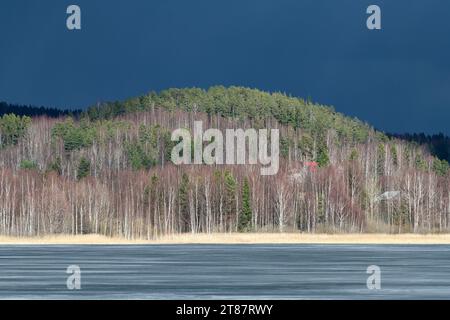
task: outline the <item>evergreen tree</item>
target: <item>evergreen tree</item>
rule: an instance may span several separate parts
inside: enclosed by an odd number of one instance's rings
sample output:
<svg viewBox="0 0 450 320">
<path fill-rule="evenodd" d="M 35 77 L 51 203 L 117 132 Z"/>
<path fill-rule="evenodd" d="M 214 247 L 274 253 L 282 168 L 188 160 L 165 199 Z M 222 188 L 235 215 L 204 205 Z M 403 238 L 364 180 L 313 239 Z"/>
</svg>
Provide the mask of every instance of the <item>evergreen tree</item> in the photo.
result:
<svg viewBox="0 0 450 320">
<path fill-rule="evenodd" d="M 448 173 L 449 169 L 449 163 L 445 160 L 441 160 L 437 158 L 434 158 L 433 161 L 433 170 L 436 174 L 440 176 L 444 176 Z"/>
<path fill-rule="evenodd" d="M 251 223 L 252 213 L 250 195 L 250 188 L 249 183 L 247 178 L 245 178 L 242 190 L 242 208 L 240 213 L 239 220 L 238 230 L 241 232 L 245 232 L 250 230 L 251 228 Z"/>
<path fill-rule="evenodd" d="M 358 160 L 359 156 L 358 151 L 354 148 L 353 148 L 349 157 L 350 162 L 351 161 L 355 161 Z"/>
<path fill-rule="evenodd" d="M 7 114 L 0 118 L 0 147 L 11 145 L 15 145 L 25 134 L 27 130 L 31 123 L 31 118 L 25 116 L 21 117 L 14 114 Z"/>
<path fill-rule="evenodd" d="M 328 149 L 325 143 L 321 143 L 318 149 L 316 161 L 321 168 L 328 166 L 330 162 L 328 153 Z"/>
<path fill-rule="evenodd" d="M 423 171 L 427 170 L 427 164 L 422 155 L 421 154 L 417 154 L 415 159 L 415 163 L 416 169 Z"/>
<path fill-rule="evenodd" d="M 145 152 L 141 142 L 132 142 L 134 143 L 130 143 L 126 144 L 126 146 L 127 156 L 130 162 L 131 166 L 134 170 L 147 169 L 148 169 L 153 165 L 155 161 L 151 159 L 151 157 Z"/>
<path fill-rule="evenodd" d="M 33 170 L 38 168 L 38 166 L 34 161 L 28 160 L 22 160 L 20 164 L 20 168 L 22 169 L 29 170 Z"/>
<path fill-rule="evenodd" d="M 280 153 L 282 157 L 287 158 L 289 154 L 290 143 L 288 138 L 282 137 L 280 137 Z"/>
<path fill-rule="evenodd" d="M 225 208 L 226 220 L 230 220 L 233 214 L 235 214 L 235 210 L 236 192 L 236 181 L 232 174 L 228 171 L 226 171 L 224 176 L 225 188 L 226 196 L 225 201 Z"/>
<path fill-rule="evenodd" d="M 398 165 L 398 158 L 397 149 L 395 145 L 391 145 L 390 152 L 391 150 L 391 155 L 393 163 L 393 164 L 396 168 Z"/>
<path fill-rule="evenodd" d="M 187 174 L 183 173 L 179 187 L 178 192 L 178 201 L 180 217 L 184 223 L 184 228 L 183 232 L 188 232 L 189 230 L 189 194 L 188 196 L 189 188 L 189 178 Z"/>
<path fill-rule="evenodd" d="M 77 179 L 80 180 L 90 175 L 90 164 L 89 160 L 84 157 L 83 156 L 80 160 L 77 170 Z"/>
<path fill-rule="evenodd" d="M 303 134 L 299 142 L 299 147 L 303 157 L 308 158 L 306 159 L 311 159 L 313 156 L 314 142 L 312 138 L 309 134 Z"/>
<path fill-rule="evenodd" d="M 69 152 L 75 150 L 91 146 L 93 142 L 96 138 L 96 129 L 95 124 L 85 120 L 81 121 L 80 125 L 75 125 L 73 119 L 69 118 L 65 122 L 61 123 L 57 123 L 52 130 L 52 134 L 53 138 L 61 138 L 64 144 L 65 150 Z"/>
<path fill-rule="evenodd" d="M 378 146 L 377 153 L 377 172 L 378 176 L 384 176 L 385 172 L 385 145 L 380 143 Z"/>
</svg>

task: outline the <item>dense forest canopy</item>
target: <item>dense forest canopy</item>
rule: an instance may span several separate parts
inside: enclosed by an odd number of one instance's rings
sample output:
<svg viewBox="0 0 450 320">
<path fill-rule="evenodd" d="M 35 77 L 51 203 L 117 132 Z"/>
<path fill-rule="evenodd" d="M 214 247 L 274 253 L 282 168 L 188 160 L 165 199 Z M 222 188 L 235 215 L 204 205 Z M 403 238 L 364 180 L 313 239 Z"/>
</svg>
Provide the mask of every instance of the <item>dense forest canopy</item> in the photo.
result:
<svg viewBox="0 0 450 320">
<path fill-rule="evenodd" d="M 0 116 L 7 114 L 14 114 L 20 116 L 27 116 L 31 117 L 40 116 L 46 116 L 50 117 L 55 118 L 63 116 L 72 116 L 77 117 L 82 111 L 78 109 L 72 110 L 63 110 L 55 108 L 28 106 L 13 104 L 9 104 L 5 102 L 0 102 Z"/>
<path fill-rule="evenodd" d="M 120 235 L 129 238 L 153 238 L 165 234 L 185 232 L 241 232 L 254 231 L 345 232 L 450 232 L 450 182 L 449 165 L 441 151 L 449 139 L 444 137 L 400 136 L 387 135 L 356 119 L 344 116 L 332 108 L 280 93 L 268 93 L 253 89 L 217 86 L 209 89 L 171 89 L 119 102 L 99 104 L 74 117 L 64 114 L 56 118 L 7 114 L 0 117 L 0 234 L 29 236 L 55 233 Z M 279 128 L 281 161 L 279 174 L 269 177 L 260 177 L 258 165 L 216 166 L 176 166 L 171 163 L 170 155 L 175 142 L 171 141 L 171 132 L 179 127 L 192 130 L 194 121 L 203 121 L 206 127 L 222 129 L 231 128 Z M 310 163 L 317 164 L 318 168 L 311 169 Z M 441 154 L 441 160 L 433 154 Z"/>
<path fill-rule="evenodd" d="M 211 115 L 218 115 L 238 119 L 249 119 L 254 126 L 263 126 L 265 121 L 270 118 L 274 118 L 282 125 L 289 125 L 296 129 L 301 128 L 315 135 L 320 135 L 328 129 L 334 128 L 342 139 L 358 142 L 363 142 L 367 140 L 371 127 L 357 119 L 347 117 L 337 112 L 331 107 L 320 105 L 298 98 L 288 96 L 282 93 L 269 93 L 254 89 L 239 87 L 230 87 L 216 86 L 206 90 L 197 88 L 179 89 L 170 89 L 162 91 L 158 94 L 154 92 L 122 102 L 104 103 L 88 108 L 87 113 L 90 120 L 109 119 L 132 112 L 153 110 L 156 106 L 171 111 L 178 109 L 187 112 L 201 112 Z"/>
<path fill-rule="evenodd" d="M 190 112 L 200 112 L 253 119 L 254 125 L 272 116 L 282 123 L 297 127 L 301 125 L 304 130 L 308 128 L 316 132 L 321 132 L 325 129 L 334 128 L 344 137 L 362 142 L 367 136 L 367 132 L 371 129 L 369 125 L 355 118 L 350 118 L 336 112 L 330 107 L 315 104 L 303 99 L 288 96 L 282 93 L 269 93 L 255 89 L 216 86 L 206 90 L 198 88 L 174 89 L 163 90 L 159 94 L 154 92 L 122 102 L 99 103 L 95 106 L 89 107 L 86 111 L 78 110 L 64 110 L 53 108 L 16 105 L 0 102 L 0 116 L 7 114 L 32 117 L 39 116 L 46 116 L 54 118 L 65 116 L 71 116 L 77 118 L 82 115 L 92 120 L 111 119 L 117 116 L 132 112 L 150 110 L 156 106 L 170 110 L 179 109 Z M 428 135 L 421 133 L 392 134 L 388 133 L 389 137 L 408 141 L 422 145 L 426 145 L 431 153 L 440 159 L 450 162 L 450 137 L 441 134 Z"/>
</svg>

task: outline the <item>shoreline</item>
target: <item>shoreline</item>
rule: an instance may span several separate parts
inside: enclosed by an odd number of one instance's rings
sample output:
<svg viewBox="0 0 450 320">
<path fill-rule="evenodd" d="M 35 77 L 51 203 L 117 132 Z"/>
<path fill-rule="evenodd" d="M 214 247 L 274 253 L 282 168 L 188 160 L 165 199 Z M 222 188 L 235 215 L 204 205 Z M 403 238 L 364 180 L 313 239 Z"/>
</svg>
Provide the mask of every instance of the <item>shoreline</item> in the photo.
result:
<svg viewBox="0 0 450 320">
<path fill-rule="evenodd" d="M 0 236 L 0 246 L 5 245 L 138 245 L 191 244 L 413 244 L 417 245 L 424 244 L 450 244 L 450 234 L 370 234 L 366 233 L 362 234 L 312 234 L 290 233 L 215 233 L 211 234 L 182 234 L 166 236 L 153 240 L 129 240 L 124 238 L 116 237 L 112 238 L 100 235 L 80 235 L 76 236 L 68 235 L 58 235 L 39 237 L 12 237 Z"/>
</svg>

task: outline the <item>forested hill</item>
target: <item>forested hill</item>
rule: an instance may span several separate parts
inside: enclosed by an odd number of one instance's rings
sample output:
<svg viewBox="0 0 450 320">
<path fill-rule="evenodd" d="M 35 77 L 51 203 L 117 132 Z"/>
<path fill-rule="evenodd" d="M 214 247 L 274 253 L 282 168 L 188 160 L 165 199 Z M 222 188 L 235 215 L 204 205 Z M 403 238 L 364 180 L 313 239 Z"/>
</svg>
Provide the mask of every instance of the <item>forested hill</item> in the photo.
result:
<svg viewBox="0 0 450 320">
<path fill-rule="evenodd" d="M 206 90 L 197 88 L 175 89 L 164 90 L 159 93 L 154 92 L 122 102 L 116 102 L 102 103 L 90 108 L 86 111 L 78 110 L 64 110 L 53 108 L 18 105 L 0 102 L 0 116 L 7 114 L 14 114 L 20 116 L 46 116 L 54 118 L 65 116 L 79 117 L 83 115 L 92 120 L 109 119 L 129 113 L 148 110 L 159 107 L 169 110 L 179 109 L 190 112 L 204 112 L 210 114 L 217 114 L 227 117 L 249 118 L 254 120 L 256 124 L 269 117 L 273 117 L 283 124 L 288 124 L 296 128 L 300 127 L 315 134 L 331 128 L 335 129 L 342 138 L 363 143 L 372 127 L 354 118 L 349 118 L 339 113 L 335 112 L 333 108 L 312 103 L 303 99 L 288 96 L 282 93 L 269 93 L 255 89 L 251 89 L 240 87 L 230 87 L 216 86 Z M 432 154 L 442 160 L 450 161 L 450 137 L 441 134 L 429 135 L 418 133 L 395 134 L 389 133 L 387 136 L 426 146 Z M 384 135 L 380 132 L 380 136 Z"/>
<path fill-rule="evenodd" d="M 329 107 L 279 93 L 268 93 L 248 88 L 216 86 L 209 89 L 172 89 L 149 94 L 122 102 L 103 103 L 88 109 L 77 117 L 63 116 L 57 118 L 20 116 L 9 114 L 0 117 L 0 235 L 31 236 L 60 233 L 81 234 L 94 233 L 131 238 L 153 238 L 166 234 L 187 232 L 288 231 L 313 232 L 450 232 L 450 181 L 449 164 L 435 157 L 428 146 L 387 135 L 356 119 L 347 117 Z M 171 133 L 180 127 L 193 131 L 194 121 L 203 121 L 203 128 L 278 128 L 280 133 L 280 168 L 275 176 L 261 176 L 259 165 L 174 165 L 171 161 L 171 152 L 175 144 L 171 139 Z"/>
<path fill-rule="evenodd" d="M 31 117 L 40 116 L 46 116 L 54 118 L 65 116 L 77 116 L 81 114 L 82 110 L 63 110 L 55 108 L 29 106 L 13 104 L 9 104 L 5 102 L 0 102 L 0 116 L 7 114 L 14 114 L 20 116 L 27 116 Z"/>
<path fill-rule="evenodd" d="M 359 142 L 364 142 L 372 128 L 367 124 L 355 118 L 349 118 L 335 111 L 332 107 L 316 104 L 303 99 L 289 96 L 283 93 L 269 93 L 255 89 L 251 89 L 240 87 L 230 87 L 216 86 L 206 90 L 197 88 L 177 89 L 169 89 L 158 93 L 154 92 L 122 102 L 115 102 L 99 104 L 86 110 L 88 117 L 93 120 L 114 118 L 119 115 L 135 112 L 149 110 L 155 107 L 161 107 L 168 110 L 180 109 L 189 112 L 204 112 L 208 114 L 218 114 L 225 117 L 232 117 L 253 119 L 255 124 L 273 116 L 282 124 L 287 124 L 317 134 L 333 128 L 344 139 Z M 410 134 L 386 134 L 392 138 L 396 138 L 422 145 L 426 145 L 431 153 L 440 159 L 450 162 L 450 138 L 442 134 L 429 135 L 414 133 Z M 379 136 L 384 137 L 383 133 L 379 131 Z"/>
<path fill-rule="evenodd" d="M 370 126 L 355 118 L 349 118 L 337 112 L 331 107 L 313 103 L 303 99 L 289 96 L 281 92 L 272 93 L 241 87 L 231 87 L 215 86 L 206 90 L 197 88 L 175 89 L 164 90 L 159 93 L 154 92 L 122 102 L 116 102 L 99 104 L 86 110 L 90 120 L 111 119 L 117 116 L 135 112 L 152 110 L 157 107 L 168 111 L 181 110 L 187 112 L 200 112 L 210 115 L 219 115 L 226 118 L 241 119 L 248 119 L 256 126 L 262 126 L 266 120 L 273 118 L 283 125 L 288 125 L 294 128 L 305 130 L 316 136 L 321 135 L 329 129 L 335 129 L 340 138 L 350 141 L 365 142 L 372 130 Z"/>
</svg>

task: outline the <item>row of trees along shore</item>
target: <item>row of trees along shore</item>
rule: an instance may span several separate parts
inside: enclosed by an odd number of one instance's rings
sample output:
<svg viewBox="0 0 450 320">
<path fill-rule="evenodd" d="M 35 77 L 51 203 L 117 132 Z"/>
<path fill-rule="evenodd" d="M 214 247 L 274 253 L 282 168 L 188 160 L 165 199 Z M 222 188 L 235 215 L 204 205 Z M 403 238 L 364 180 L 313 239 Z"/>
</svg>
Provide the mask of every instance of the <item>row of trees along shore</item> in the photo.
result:
<svg viewBox="0 0 450 320">
<path fill-rule="evenodd" d="M 75 118 L 67 116 L 52 118 L 43 116 L 31 118 L 9 114 L 0 118 L 0 235 L 23 236 L 37 236 L 62 233 L 79 235 L 93 233 L 130 238 L 153 239 L 163 235 L 180 233 L 245 232 L 375 232 L 399 233 L 450 232 L 450 177 L 448 163 L 431 155 L 426 146 L 387 136 L 356 119 L 346 117 L 330 108 L 280 93 L 270 94 L 256 90 L 236 87 L 213 87 L 208 90 L 196 89 L 172 89 L 120 102 L 98 104 Z M 280 132 L 281 163 L 278 175 L 261 177 L 258 165 L 186 165 L 176 166 L 169 160 L 174 143 L 170 138 L 173 130 L 179 128 L 193 129 L 194 121 L 203 121 L 204 128 L 278 128 Z M 313 170 L 304 163 L 316 161 L 319 168 Z M 387 192 L 396 196 L 382 198 Z"/>
</svg>

